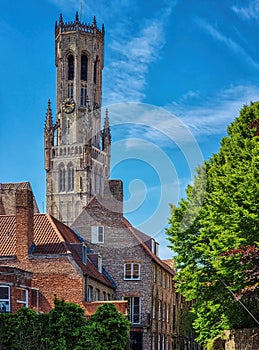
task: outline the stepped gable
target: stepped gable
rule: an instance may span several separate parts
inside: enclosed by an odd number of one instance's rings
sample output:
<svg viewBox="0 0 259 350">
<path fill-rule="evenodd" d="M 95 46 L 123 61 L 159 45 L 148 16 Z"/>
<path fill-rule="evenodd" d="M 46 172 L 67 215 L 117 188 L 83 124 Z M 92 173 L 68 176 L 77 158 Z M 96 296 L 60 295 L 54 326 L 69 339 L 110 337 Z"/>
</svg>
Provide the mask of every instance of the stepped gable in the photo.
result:
<svg viewBox="0 0 259 350">
<path fill-rule="evenodd" d="M 0 183 L 0 215 L 14 215 L 16 212 L 16 204 L 15 195 L 17 191 L 22 190 L 28 190 L 33 191 L 29 182 L 18 182 L 16 183 Z M 34 195 L 33 196 L 33 201 L 34 213 L 39 213 L 39 211 Z"/>
</svg>

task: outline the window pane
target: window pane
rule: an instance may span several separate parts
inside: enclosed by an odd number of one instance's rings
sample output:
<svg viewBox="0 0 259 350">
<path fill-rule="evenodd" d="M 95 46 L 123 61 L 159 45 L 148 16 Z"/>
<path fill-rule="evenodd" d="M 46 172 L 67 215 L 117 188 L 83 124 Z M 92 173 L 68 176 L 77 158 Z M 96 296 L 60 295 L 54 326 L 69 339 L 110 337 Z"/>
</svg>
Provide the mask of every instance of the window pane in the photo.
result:
<svg viewBox="0 0 259 350">
<path fill-rule="evenodd" d="M 138 277 L 139 279 L 139 264 L 133 264 L 133 278 L 137 279 Z"/>
<path fill-rule="evenodd" d="M 68 80 L 73 80 L 74 78 L 74 57 L 71 55 L 69 55 L 68 58 Z"/>
<path fill-rule="evenodd" d="M 0 287 L 0 299 L 9 299 L 9 288 L 7 287 Z"/>
<path fill-rule="evenodd" d="M 138 297 L 134 297 L 133 300 L 133 323 L 139 323 L 140 321 L 140 298 Z"/>
<path fill-rule="evenodd" d="M 86 55 L 83 55 L 81 58 L 81 80 L 85 80 L 86 82 L 87 78 L 87 68 L 88 60 Z"/>
<path fill-rule="evenodd" d="M 0 312 L 8 312 L 10 311 L 9 302 L 7 301 L 0 301 Z"/>
<path fill-rule="evenodd" d="M 24 301 L 25 303 L 26 299 L 26 291 L 25 289 L 21 289 L 17 288 L 17 300 L 22 301 Z"/>
<path fill-rule="evenodd" d="M 125 264 L 125 278 L 130 279 L 131 279 L 131 264 Z"/>
<path fill-rule="evenodd" d="M 104 242 L 104 228 L 101 226 L 99 226 L 98 229 L 98 240 L 100 243 Z"/>
</svg>

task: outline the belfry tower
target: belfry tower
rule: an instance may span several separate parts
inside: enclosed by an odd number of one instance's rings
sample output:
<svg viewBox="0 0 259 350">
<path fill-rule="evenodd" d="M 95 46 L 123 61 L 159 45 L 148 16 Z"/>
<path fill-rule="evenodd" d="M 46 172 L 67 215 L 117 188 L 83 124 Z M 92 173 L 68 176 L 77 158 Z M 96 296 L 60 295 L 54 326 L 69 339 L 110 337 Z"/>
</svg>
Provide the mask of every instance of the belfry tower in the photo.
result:
<svg viewBox="0 0 259 350">
<path fill-rule="evenodd" d="M 56 111 L 56 122 L 53 121 L 51 105 L 49 100 L 45 122 L 44 137 L 46 182 L 46 211 L 66 224 L 70 225 L 89 201 L 95 194 L 103 195 L 105 181 L 110 177 L 110 154 L 111 138 L 108 115 L 108 111 L 106 111 L 103 130 L 101 130 L 102 82 L 102 70 L 104 66 L 104 25 L 101 30 L 97 28 L 95 16 L 91 25 L 80 22 L 76 12 L 75 22 L 64 22 L 61 14 L 55 28 L 55 62 L 57 70 Z"/>
</svg>

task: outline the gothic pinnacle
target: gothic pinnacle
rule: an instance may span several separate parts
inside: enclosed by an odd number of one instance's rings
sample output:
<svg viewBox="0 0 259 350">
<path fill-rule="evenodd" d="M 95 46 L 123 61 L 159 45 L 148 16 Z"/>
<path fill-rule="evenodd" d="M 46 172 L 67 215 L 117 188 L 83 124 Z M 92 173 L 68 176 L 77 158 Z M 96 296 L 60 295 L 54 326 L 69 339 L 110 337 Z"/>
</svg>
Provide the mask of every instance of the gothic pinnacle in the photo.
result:
<svg viewBox="0 0 259 350">
<path fill-rule="evenodd" d="M 48 106 L 46 116 L 45 124 L 45 128 L 46 130 L 50 130 L 53 126 L 52 114 L 51 103 L 50 98 L 48 101 Z"/>
</svg>

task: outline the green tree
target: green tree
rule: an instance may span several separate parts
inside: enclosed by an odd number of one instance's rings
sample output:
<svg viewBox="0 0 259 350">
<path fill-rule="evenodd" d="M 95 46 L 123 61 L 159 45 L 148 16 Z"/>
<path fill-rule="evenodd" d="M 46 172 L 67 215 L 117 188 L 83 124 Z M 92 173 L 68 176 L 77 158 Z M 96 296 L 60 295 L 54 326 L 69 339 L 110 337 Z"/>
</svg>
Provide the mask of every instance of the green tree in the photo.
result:
<svg viewBox="0 0 259 350">
<path fill-rule="evenodd" d="M 257 319 L 259 315 L 256 298 L 246 298 L 246 293 L 241 294 L 251 283 L 250 273 L 255 259 L 242 259 L 242 253 L 238 250 L 231 254 L 227 254 L 232 250 L 248 247 L 258 247 L 258 239 L 259 217 L 258 213 L 259 173 L 259 144 L 256 129 L 259 118 L 259 102 L 243 107 L 238 118 L 227 128 L 228 135 L 222 139 L 220 150 L 199 168 L 193 184 L 186 189 L 186 198 L 181 200 L 177 207 L 171 206 L 170 226 L 167 231 L 171 249 L 176 253 L 178 291 L 184 295 L 188 300 L 197 300 L 192 310 L 194 318 L 193 326 L 198 334 L 198 341 L 205 343 L 219 334 L 223 329 L 250 326 L 257 323 L 238 302 L 236 296 L 242 294 L 240 300 Z M 254 279 L 253 286 L 257 285 Z"/>
<path fill-rule="evenodd" d="M 63 300 L 55 299 L 55 307 L 49 313 L 49 319 L 48 334 L 46 340 L 49 345 L 50 349 L 55 350 L 74 350 L 78 344 L 79 340 L 82 335 L 83 330 L 85 326 L 86 322 L 84 314 L 84 310 L 78 305 L 70 302 L 66 302 Z"/>
<path fill-rule="evenodd" d="M 0 349 L 25 350 L 34 350 L 47 349 L 44 344 L 44 340 L 42 338 L 46 329 L 45 327 L 46 323 L 45 321 L 46 317 L 45 315 L 37 315 L 32 309 L 24 308 L 20 308 L 16 314 L 10 314 L 8 313 L 0 314 Z"/>
<path fill-rule="evenodd" d="M 81 344 L 75 349 L 78 350 L 124 350 L 128 341 L 129 337 L 129 331 L 130 325 L 129 321 L 125 317 L 125 316 L 118 312 L 116 308 L 113 304 L 108 303 L 99 307 L 94 315 L 91 316 L 87 322 L 84 335 L 81 339 Z"/>
</svg>

